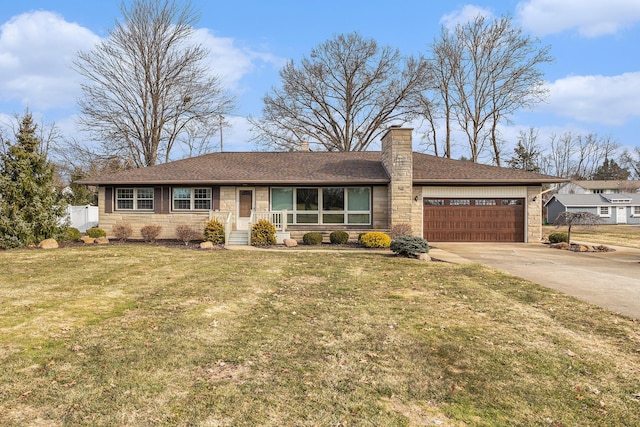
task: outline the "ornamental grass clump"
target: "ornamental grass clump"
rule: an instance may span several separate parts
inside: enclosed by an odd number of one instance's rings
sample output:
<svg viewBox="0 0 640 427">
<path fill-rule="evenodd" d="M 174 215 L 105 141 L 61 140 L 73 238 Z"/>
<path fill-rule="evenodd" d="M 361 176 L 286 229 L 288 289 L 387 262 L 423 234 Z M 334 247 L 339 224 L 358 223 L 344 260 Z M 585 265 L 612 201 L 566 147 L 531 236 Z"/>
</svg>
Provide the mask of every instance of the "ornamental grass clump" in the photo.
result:
<svg viewBox="0 0 640 427">
<path fill-rule="evenodd" d="M 389 235 L 385 233 L 381 232 L 368 232 L 360 236 L 359 241 L 362 246 L 369 248 L 389 248 L 391 243 L 391 239 Z"/>
<path fill-rule="evenodd" d="M 323 242 L 323 237 L 321 233 L 317 232 L 308 232 L 303 235 L 303 243 L 306 245 L 319 245 Z"/>
<path fill-rule="evenodd" d="M 335 231 L 330 233 L 330 243 L 335 244 L 344 244 L 348 243 L 349 239 L 349 235 L 347 232 L 343 231 Z"/>
<path fill-rule="evenodd" d="M 224 226 L 221 222 L 216 219 L 212 219 L 206 223 L 204 231 L 204 236 L 206 241 L 210 241 L 214 244 L 225 244 L 225 231 Z"/>
<path fill-rule="evenodd" d="M 131 225 L 126 223 L 120 223 L 113 226 L 112 232 L 114 236 L 122 242 L 124 242 L 130 238 L 133 232 Z"/>
<path fill-rule="evenodd" d="M 252 226 L 251 243 L 252 246 L 267 246 L 276 244 L 276 229 L 273 223 L 267 220 L 261 220 Z"/>
<path fill-rule="evenodd" d="M 191 241 L 201 239 L 202 237 L 200 233 L 187 224 L 180 224 L 176 226 L 175 231 L 176 237 L 180 240 L 187 246 Z"/>
<path fill-rule="evenodd" d="M 390 249 L 399 256 L 412 257 L 416 257 L 422 254 L 428 253 L 429 249 L 428 242 L 424 239 L 420 237 L 414 236 L 401 235 L 391 241 Z"/>
<path fill-rule="evenodd" d="M 161 231 L 162 227 L 158 225 L 145 225 L 140 229 L 140 233 L 145 241 L 147 242 L 151 242 L 151 243 L 155 242 Z"/>
</svg>

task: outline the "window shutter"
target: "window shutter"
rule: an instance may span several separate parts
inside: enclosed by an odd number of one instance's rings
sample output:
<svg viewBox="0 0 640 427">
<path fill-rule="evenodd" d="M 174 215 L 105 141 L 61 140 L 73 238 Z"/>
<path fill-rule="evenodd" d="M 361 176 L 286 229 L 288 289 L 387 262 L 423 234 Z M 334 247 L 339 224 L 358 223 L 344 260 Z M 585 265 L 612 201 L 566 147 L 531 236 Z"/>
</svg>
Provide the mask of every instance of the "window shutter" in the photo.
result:
<svg viewBox="0 0 640 427">
<path fill-rule="evenodd" d="M 162 187 L 155 187 L 154 190 L 154 213 L 162 213 L 163 211 L 163 202 L 162 191 Z"/>
<path fill-rule="evenodd" d="M 163 193 L 162 199 L 161 212 L 166 214 L 170 212 L 171 208 L 171 189 L 168 185 L 167 187 L 162 187 L 162 195 Z"/>
<path fill-rule="evenodd" d="M 113 187 L 105 187 L 105 202 L 104 200 L 105 206 L 105 213 L 112 213 L 113 211 Z"/>
<path fill-rule="evenodd" d="M 220 208 L 220 187 L 212 187 L 212 209 L 215 210 L 219 210 Z"/>
</svg>

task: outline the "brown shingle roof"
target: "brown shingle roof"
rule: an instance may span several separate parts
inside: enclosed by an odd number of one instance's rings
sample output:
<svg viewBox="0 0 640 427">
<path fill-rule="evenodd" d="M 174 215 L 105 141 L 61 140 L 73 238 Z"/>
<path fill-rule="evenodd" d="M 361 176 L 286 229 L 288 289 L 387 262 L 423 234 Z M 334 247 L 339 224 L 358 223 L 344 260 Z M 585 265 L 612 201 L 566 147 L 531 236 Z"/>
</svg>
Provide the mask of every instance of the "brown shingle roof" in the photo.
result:
<svg viewBox="0 0 640 427">
<path fill-rule="evenodd" d="M 209 154 L 144 168 L 129 170 L 79 181 L 79 183 L 91 185 L 134 185 L 183 184 L 231 185 L 243 184 L 254 185 L 280 185 L 385 184 L 389 182 L 389 176 L 382 165 L 380 152 L 226 152 Z M 486 183 L 533 184 L 564 181 L 559 178 L 518 170 L 478 164 L 465 161 L 452 160 L 414 152 L 413 163 L 413 179 L 416 184 L 479 184 Z"/>
</svg>

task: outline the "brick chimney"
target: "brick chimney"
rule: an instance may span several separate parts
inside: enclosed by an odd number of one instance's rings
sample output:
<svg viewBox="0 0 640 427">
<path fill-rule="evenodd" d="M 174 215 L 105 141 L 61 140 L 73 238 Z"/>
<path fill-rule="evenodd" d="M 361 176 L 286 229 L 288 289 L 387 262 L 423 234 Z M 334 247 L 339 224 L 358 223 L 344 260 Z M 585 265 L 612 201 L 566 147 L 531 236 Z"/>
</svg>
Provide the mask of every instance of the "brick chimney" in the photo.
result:
<svg viewBox="0 0 640 427">
<path fill-rule="evenodd" d="M 388 190 L 388 199 L 389 229 L 398 224 L 412 224 L 412 207 L 413 195 L 412 182 L 413 176 L 412 153 L 412 128 L 402 128 L 398 126 L 391 126 L 382 137 L 382 161 L 383 165 L 390 177 L 391 181 Z"/>
</svg>

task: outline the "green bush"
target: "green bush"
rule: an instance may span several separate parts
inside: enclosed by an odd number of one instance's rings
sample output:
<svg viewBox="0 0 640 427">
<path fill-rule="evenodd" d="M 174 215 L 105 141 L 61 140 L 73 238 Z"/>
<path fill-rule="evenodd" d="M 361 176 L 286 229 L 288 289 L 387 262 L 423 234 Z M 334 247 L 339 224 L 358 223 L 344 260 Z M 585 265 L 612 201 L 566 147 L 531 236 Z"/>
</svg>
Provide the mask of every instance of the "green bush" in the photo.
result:
<svg viewBox="0 0 640 427">
<path fill-rule="evenodd" d="M 92 227 L 87 230 L 86 233 L 88 236 L 93 238 L 106 237 L 106 233 L 103 229 L 96 227 Z"/>
<path fill-rule="evenodd" d="M 391 242 L 391 238 L 388 234 L 381 232 L 369 232 L 362 235 L 360 239 L 360 244 L 368 248 L 389 248 Z"/>
<path fill-rule="evenodd" d="M 550 234 L 548 238 L 550 243 L 559 243 L 564 242 L 568 243 L 568 234 L 563 232 L 554 232 Z"/>
<path fill-rule="evenodd" d="M 158 225 L 147 225 L 145 226 L 144 226 L 140 229 L 140 233 L 145 241 L 148 242 L 155 242 L 161 231 L 162 227 Z"/>
<path fill-rule="evenodd" d="M 322 243 L 323 239 L 323 237 L 321 233 L 317 232 L 308 232 L 310 233 L 305 233 L 303 236 L 303 243 L 306 245 L 318 245 Z"/>
<path fill-rule="evenodd" d="M 348 243 L 349 239 L 349 235 L 347 232 L 343 231 L 335 231 L 330 233 L 330 243 L 335 244 L 344 244 Z"/>
<path fill-rule="evenodd" d="M 212 219 L 206 223 L 204 231 L 204 236 L 206 241 L 210 241 L 214 244 L 225 244 L 225 231 L 224 226 L 221 222 L 216 219 Z"/>
<path fill-rule="evenodd" d="M 133 232 L 131 225 L 124 223 L 119 223 L 121 224 L 116 224 L 112 229 L 114 236 L 118 239 L 123 242 L 129 239 L 131 236 Z"/>
<path fill-rule="evenodd" d="M 274 225 L 270 221 L 266 220 L 261 220 L 252 226 L 251 243 L 252 246 L 265 246 L 272 245 L 276 244 L 276 229 Z"/>
<path fill-rule="evenodd" d="M 76 228 L 71 227 L 67 228 L 62 237 L 62 240 L 68 242 L 74 242 L 80 240 L 81 234 L 79 230 Z"/>
<path fill-rule="evenodd" d="M 396 254 L 401 256 L 414 257 L 424 253 L 428 253 L 429 249 L 428 242 L 424 239 L 420 237 L 414 236 L 401 235 L 394 239 L 393 239 L 390 245 L 390 249 Z"/>
</svg>

